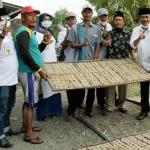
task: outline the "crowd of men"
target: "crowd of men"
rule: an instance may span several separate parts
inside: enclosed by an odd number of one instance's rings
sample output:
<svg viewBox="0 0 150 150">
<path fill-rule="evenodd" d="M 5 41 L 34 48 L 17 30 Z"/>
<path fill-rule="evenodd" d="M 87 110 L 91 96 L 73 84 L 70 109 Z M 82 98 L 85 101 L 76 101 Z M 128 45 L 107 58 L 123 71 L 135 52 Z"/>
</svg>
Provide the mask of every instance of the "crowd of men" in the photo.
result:
<svg viewBox="0 0 150 150">
<path fill-rule="evenodd" d="M 9 118 L 12 108 L 15 103 L 16 84 L 18 83 L 18 78 L 24 93 L 24 100 L 22 112 L 23 119 L 23 123 L 20 131 L 25 133 L 23 140 L 33 144 L 40 144 L 44 141 L 33 133 L 43 130 L 41 127 L 32 127 L 32 120 L 34 108 L 38 106 L 40 87 L 39 89 L 41 83 L 44 97 L 50 99 L 57 93 L 49 92 L 51 89 L 47 82 L 47 78 L 52 78 L 42 69 L 43 65 L 43 62 L 51 62 L 56 61 L 55 52 L 54 50 L 55 44 L 53 36 L 53 31 L 51 31 L 50 27 L 52 23 L 52 16 L 46 13 L 40 14 L 38 25 L 34 33 L 33 29 L 36 27 L 36 16 L 41 12 L 30 6 L 27 6 L 21 9 L 21 15 L 22 25 L 17 31 L 13 40 L 10 31 L 10 18 L 6 8 L 0 8 L 0 147 L 5 148 L 9 148 L 13 146 L 5 137 L 7 135 L 16 135 L 20 132 L 15 132 L 10 129 L 10 122 Z M 68 62 L 87 60 L 103 59 L 105 58 L 109 59 L 113 58 L 117 59 L 124 58 L 130 58 L 135 62 L 134 49 L 138 49 L 138 61 L 140 65 L 148 71 L 150 71 L 150 8 L 143 8 L 139 9 L 139 19 L 140 25 L 134 28 L 132 33 L 124 29 L 125 19 L 123 12 L 119 11 L 115 11 L 113 18 L 113 25 L 107 23 L 109 14 L 107 8 L 100 8 L 98 11 L 98 24 L 93 24 L 91 20 L 93 13 L 93 7 L 89 4 L 87 4 L 82 7 L 81 13 L 83 18 L 83 22 L 77 23 L 75 12 L 67 12 L 65 20 L 66 19 L 67 28 L 59 33 L 58 40 L 59 38 L 59 50 L 63 53 L 62 60 Z M 121 113 L 127 113 L 127 109 L 125 103 L 127 92 L 127 85 L 120 85 L 118 88 L 118 92 L 116 92 L 116 86 L 106 87 L 108 88 L 87 89 L 86 105 L 83 104 L 85 93 L 85 89 L 67 91 L 68 105 L 67 112 L 68 110 L 68 114 L 66 121 L 71 122 L 74 120 L 77 107 L 85 109 L 85 114 L 91 118 L 96 116 L 92 109 L 95 98 L 95 94 L 96 92 L 97 102 L 100 108 L 103 109 L 102 116 L 108 116 L 117 107 Z M 139 83 L 141 86 L 141 104 L 142 108 L 141 111 L 137 117 L 138 120 L 141 120 L 148 116 L 149 108 L 149 81 Z"/>
</svg>

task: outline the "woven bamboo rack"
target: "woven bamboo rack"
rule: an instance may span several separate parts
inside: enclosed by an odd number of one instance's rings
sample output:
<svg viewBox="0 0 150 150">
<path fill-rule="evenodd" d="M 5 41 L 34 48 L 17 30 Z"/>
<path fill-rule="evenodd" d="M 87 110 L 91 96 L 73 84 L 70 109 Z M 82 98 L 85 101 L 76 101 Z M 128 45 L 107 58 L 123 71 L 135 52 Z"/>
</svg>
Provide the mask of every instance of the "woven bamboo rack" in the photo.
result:
<svg viewBox="0 0 150 150">
<path fill-rule="evenodd" d="M 143 68 L 135 62 L 130 59 L 105 59 L 101 60 L 96 60 L 72 62 L 58 62 L 46 63 L 44 64 L 44 68 L 47 72 L 51 78 L 48 78 L 48 81 L 53 90 L 54 91 L 58 91 L 76 89 L 96 88 L 101 87 L 107 87 L 115 85 L 129 84 L 131 83 L 145 81 L 149 81 L 150 79 L 150 74 Z"/>
</svg>

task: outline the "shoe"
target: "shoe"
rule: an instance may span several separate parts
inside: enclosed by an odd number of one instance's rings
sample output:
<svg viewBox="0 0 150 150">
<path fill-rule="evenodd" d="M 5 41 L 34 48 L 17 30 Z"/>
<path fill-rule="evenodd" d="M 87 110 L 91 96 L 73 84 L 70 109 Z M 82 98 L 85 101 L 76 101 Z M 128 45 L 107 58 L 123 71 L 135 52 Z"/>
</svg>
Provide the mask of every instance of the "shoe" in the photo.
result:
<svg viewBox="0 0 150 150">
<path fill-rule="evenodd" d="M 105 109 L 105 105 L 103 104 L 98 106 L 100 107 L 100 109 L 104 110 Z"/>
<path fill-rule="evenodd" d="M 6 138 L 1 138 L 3 139 L 0 139 L 0 147 L 3 148 L 9 148 L 13 147 L 13 144 L 9 143 L 10 142 L 5 139 Z"/>
<path fill-rule="evenodd" d="M 88 113 L 85 113 L 87 116 L 91 118 L 95 118 L 96 114 L 92 112 Z"/>
<path fill-rule="evenodd" d="M 104 110 L 102 113 L 103 116 L 107 116 L 111 113 L 113 112 L 109 110 Z"/>
<path fill-rule="evenodd" d="M 118 112 L 119 111 L 122 113 L 128 114 L 126 113 L 128 112 L 126 108 L 118 108 Z"/>
<path fill-rule="evenodd" d="M 6 136 L 8 136 L 17 135 L 21 133 L 20 129 L 19 131 L 14 131 L 11 129 L 10 129 L 6 132 Z"/>
<path fill-rule="evenodd" d="M 77 108 L 81 109 L 85 109 L 86 107 L 84 103 L 81 104 L 77 106 L 79 107 Z"/>
<path fill-rule="evenodd" d="M 143 120 L 146 116 L 147 118 L 148 114 L 144 112 L 142 112 L 137 116 L 137 120 Z"/>
</svg>

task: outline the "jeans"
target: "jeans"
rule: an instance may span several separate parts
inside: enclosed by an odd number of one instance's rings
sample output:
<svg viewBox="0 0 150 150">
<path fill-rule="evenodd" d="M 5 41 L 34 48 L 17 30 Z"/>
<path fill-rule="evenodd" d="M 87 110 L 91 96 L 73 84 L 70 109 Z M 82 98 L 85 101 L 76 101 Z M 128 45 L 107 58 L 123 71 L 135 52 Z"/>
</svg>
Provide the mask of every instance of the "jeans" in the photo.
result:
<svg viewBox="0 0 150 150">
<path fill-rule="evenodd" d="M 9 130 L 10 122 L 9 116 L 10 116 L 12 108 L 13 107 L 15 103 L 15 99 L 16 85 L 12 85 L 14 86 L 0 86 L 0 139 L 5 137 L 5 133 Z"/>
</svg>

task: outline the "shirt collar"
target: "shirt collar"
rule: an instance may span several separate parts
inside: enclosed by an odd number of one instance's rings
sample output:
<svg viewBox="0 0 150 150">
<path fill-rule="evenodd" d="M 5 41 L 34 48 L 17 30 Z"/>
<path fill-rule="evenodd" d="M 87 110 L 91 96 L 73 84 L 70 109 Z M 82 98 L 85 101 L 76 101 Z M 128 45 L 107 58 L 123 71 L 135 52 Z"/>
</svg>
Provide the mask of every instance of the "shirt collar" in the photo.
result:
<svg viewBox="0 0 150 150">
<path fill-rule="evenodd" d="M 143 29 L 141 25 L 140 26 L 140 31 L 143 31 Z M 147 30 L 149 30 L 150 32 L 150 24 L 149 22 L 149 26 Z"/>
<path fill-rule="evenodd" d="M 127 32 L 123 27 L 123 33 L 127 33 Z M 115 27 L 114 30 L 113 28 L 114 32 L 116 32 Z"/>
<path fill-rule="evenodd" d="M 93 24 L 90 22 L 89 26 L 93 27 Z M 81 26 L 84 26 L 84 22 L 81 22 Z"/>
</svg>

